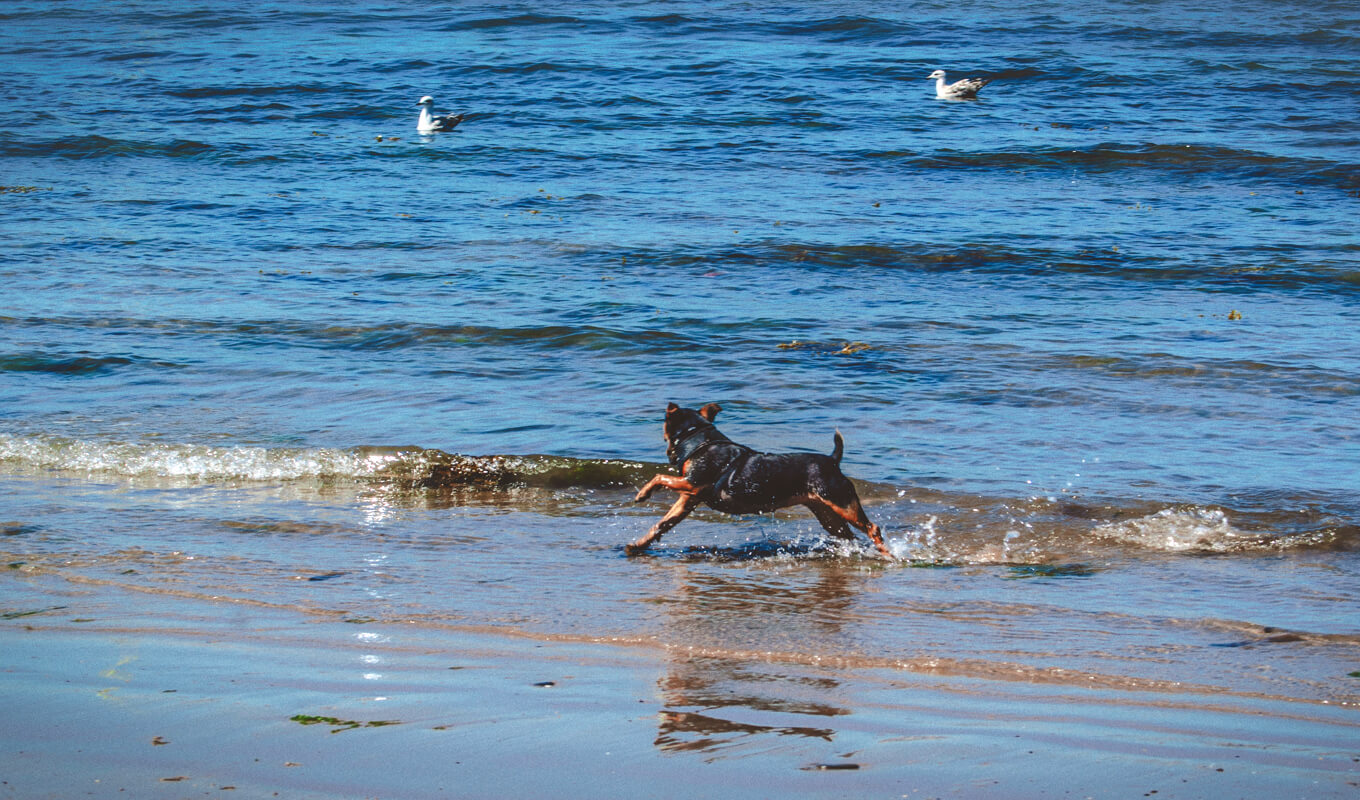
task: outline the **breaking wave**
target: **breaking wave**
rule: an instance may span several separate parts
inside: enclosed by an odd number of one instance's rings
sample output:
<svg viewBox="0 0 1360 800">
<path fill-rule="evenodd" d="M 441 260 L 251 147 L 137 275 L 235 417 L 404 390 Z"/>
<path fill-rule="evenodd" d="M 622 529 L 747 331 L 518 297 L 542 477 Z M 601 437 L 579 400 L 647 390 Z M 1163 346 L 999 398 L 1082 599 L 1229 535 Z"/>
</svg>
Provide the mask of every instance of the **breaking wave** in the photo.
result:
<svg viewBox="0 0 1360 800">
<path fill-rule="evenodd" d="M 1086 577 L 1099 570 L 1088 566 L 1122 554 L 1262 554 L 1298 550 L 1351 550 L 1360 548 L 1360 528 L 1353 508 L 1337 498 L 1265 497 L 1238 509 L 1113 499 L 1086 505 L 1065 497 L 1000 498 L 860 481 L 860 493 L 874 520 L 886 528 L 895 557 L 921 566 L 1010 565 L 1021 571 L 1013 577 Z M 522 490 L 503 496 L 503 502 L 532 509 L 557 504 L 556 491 L 609 490 L 605 506 L 590 506 L 580 514 L 651 514 L 657 509 L 631 503 L 632 491 L 665 466 L 651 462 L 547 455 L 468 455 L 418 447 L 366 446 L 347 448 L 223 446 L 181 443 L 89 441 L 61 437 L 0 434 L 0 474 L 66 473 L 81 476 L 111 476 L 172 486 L 220 483 L 284 483 L 294 486 L 377 486 L 418 496 L 442 490 Z M 764 542 L 677 550 L 663 556 L 733 561 L 860 556 L 859 544 L 831 543 L 803 511 L 796 509 L 775 514 L 780 526 Z"/>
<path fill-rule="evenodd" d="M 281 448 L 165 443 L 139 443 L 84 441 L 57 437 L 19 437 L 0 433 L 0 464 L 15 472 L 50 471 L 105 474 L 133 478 L 161 478 L 185 482 L 254 481 L 388 482 L 407 486 L 428 488 L 465 485 L 491 486 L 602 487 L 634 484 L 648 467 L 640 462 L 533 455 L 463 455 L 416 447 L 366 446 L 351 448 Z"/>
</svg>

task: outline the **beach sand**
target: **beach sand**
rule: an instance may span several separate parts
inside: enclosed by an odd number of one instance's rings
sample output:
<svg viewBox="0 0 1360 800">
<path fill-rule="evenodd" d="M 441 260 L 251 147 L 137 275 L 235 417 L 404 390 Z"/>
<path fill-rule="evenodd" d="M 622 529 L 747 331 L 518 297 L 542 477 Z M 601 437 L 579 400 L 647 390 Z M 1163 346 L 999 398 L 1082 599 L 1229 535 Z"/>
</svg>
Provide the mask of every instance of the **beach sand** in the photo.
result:
<svg viewBox="0 0 1360 800">
<path fill-rule="evenodd" d="M 543 639 L 517 634 L 303 616 L 287 609 L 151 595 L 95 584 L 81 587 L 37 578 L 5 581 L 0 647 L 6 721 L 0 753 L 0 796 L 11 797 L 644 797 L 1354 797 L 1360 774 L 1354 711 L 1329 706 L 1162 692 L 1115 692 L 847 665 L 794 663 L 776 656 L 735 659 L 641 644 Z"/>
</svg>

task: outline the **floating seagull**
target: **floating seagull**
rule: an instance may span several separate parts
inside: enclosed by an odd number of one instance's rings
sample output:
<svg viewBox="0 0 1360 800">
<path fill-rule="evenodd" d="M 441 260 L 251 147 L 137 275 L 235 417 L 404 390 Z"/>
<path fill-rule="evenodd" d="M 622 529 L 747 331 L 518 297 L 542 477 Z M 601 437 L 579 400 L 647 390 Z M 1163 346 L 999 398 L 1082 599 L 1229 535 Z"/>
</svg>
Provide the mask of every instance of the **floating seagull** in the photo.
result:
<svg viewBox="0 0 1360 800">
<path fill-rule="evenodd" d="M 428 133 L 453 130 L 466 117 L 462 114 L 450 115 L 435 115 L 430 112 L 434 102 L 432 96 L 423 96 L 417 104 L 421 109 L 417 127 L 420 133 Z"/>
<path fill-rule="evenodd" d="M 966 78 L 951 84 L 946 83 L 946 71 L 936 69 L 928 78 L 936 80 L 937 99 L 975 99 L 980 89 L 991 82 L 990 79 Z"/>
</svg>

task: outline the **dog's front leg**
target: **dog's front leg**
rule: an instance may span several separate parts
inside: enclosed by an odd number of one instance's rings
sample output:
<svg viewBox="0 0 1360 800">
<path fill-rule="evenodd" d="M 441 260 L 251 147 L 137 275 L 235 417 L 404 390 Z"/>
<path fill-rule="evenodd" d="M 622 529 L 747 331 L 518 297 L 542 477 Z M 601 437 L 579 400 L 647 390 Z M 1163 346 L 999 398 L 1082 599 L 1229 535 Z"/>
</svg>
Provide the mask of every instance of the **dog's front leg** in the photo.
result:
<svg viewBox="0 0 1360 800">
<path fill-rule="evenodd" d="M 635 497 L 635 502 L 641 502 L 648 499 L 655 490 L 662 487 L 683 493 L 694 493 L 699 489 L 685 478 L 661 474 L 657 474 L 641 488 Z"/>
<path fill-rule="evenodd" d="M 626 546 L 626 552 L 631 555 L 645 551 L 648 547 L 692 512 L 701 503 L 695 494 L 687 493 L 682 493 L 666 514 L 650 529 L 648 533 L 634 542 Z"/>
</svg>

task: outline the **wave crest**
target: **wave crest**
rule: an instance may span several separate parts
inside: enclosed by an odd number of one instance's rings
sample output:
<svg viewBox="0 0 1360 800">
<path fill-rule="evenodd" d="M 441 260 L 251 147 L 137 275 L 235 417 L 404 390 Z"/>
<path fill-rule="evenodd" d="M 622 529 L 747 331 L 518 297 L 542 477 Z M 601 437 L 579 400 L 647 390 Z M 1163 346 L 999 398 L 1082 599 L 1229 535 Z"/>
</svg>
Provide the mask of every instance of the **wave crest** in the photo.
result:
<svg viewBox="0 0 1360 800">
<path fill-rule="evenodd" d="M 652 466 L 637 462 L 538 455 L 498 455 L 472 456 L 416 447 L 296 448 L 84 441 L 55 437 L 24 437 L 0 434 L 0 463 L 18 472 L 43 471 L 98 473 L 127 477 L 169 479 L 189 482 L 250 481 L 386 482 L 414 488 L 432 488 L 469 485 L 486 486 L 599 487 L 635 484 Z"/>
</svg>

